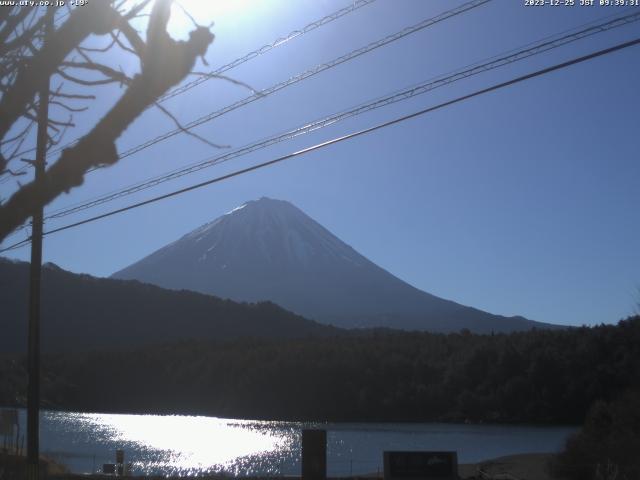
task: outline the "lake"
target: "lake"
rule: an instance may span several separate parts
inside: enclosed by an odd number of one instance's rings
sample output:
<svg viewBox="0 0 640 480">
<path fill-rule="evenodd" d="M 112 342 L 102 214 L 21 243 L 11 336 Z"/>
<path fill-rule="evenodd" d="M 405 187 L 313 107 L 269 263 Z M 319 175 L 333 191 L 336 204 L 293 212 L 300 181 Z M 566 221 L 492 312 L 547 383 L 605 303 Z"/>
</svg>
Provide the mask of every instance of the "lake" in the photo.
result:
<svg viewBox="0 0 640 480">
<path fill-rule="evenodd" d="M 323 428 L 327 430 L 328 443 L 327 464 L 329 476 L 372 473 L 382 470 L 382 452 L 386 450 L 457 450 L 460 463 L 471 463 L 510 454 L 530 452 L 555 452 L 562 448 L 567 437 L 577 429 L 573 427 L 547 427 L 421 423 L 317 423 L 283 422 L 226 419 L 213 417 L 105 414 L 42 411 L 41 416 L 41 452 L 66 465 L 72 472 L 85 473 L 100 470 L 103 463 L 114 463 L 116 447 L 125 449 L 125 463 L 132 463 L 132 473 L 193 475 L 199 473 L 222 472 L 233 475 L 300 475 L 301 428 Z M 26 412 L 19 410 L 21 432 L 26 431 Z"/>
</svg>

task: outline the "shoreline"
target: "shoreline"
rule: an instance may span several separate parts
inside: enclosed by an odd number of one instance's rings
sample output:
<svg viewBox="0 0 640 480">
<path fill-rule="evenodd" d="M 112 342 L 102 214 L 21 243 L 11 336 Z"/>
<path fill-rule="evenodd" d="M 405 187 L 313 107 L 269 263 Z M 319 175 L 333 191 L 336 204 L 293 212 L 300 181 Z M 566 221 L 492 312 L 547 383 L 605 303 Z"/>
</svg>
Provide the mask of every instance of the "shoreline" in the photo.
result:
<svg viewBox="0 0 640 480">
<path fill-rule="evenodd" d="M 499 457 L 478 462 L 458 465 L 458 475 L 461 480 L 469 480 L 485 478 L 498 478 L 508 480 L 528 479 L 545 480 L 554 480 L 548 471 L 549 463 L 555 453 L 524 453 Z M 64 466 L 50 459 L 42 457 L 42 463 L 50 466 L 53 472 L 49 473 L 47 478 L 58 480 L 68 480 L 113 478 L 113 476 L 98 474 L 86 474 L 66 472 Z M 298 480 L 300 476 L 277 476 L 261 477 L 257 476 L 237 477 L 215 474 L 208 476 L 197 476 L 204 480 L 217 480 L 235 478 L 247 480 L 277 479 Z M 382 479 L 382 472 L 369 474 L 341 477 L 327 477 L 327 480 L 348 479 Z M 193 477 L 168 477 L 160 475 L 122 477 L 127 478 L 176 480 Z M 24 462 L 24 457 L 17 458 L 13 455 L 12 464 Z"/>
<path fill-rule="evenodd" d="M 157 412 L 151 411 L 141 412 L 133 410 L 129 411 L 119 410 L 94 411 L 89 409 L 83 410 L 77 410 L 57 407 L 49 405 L 40 408 L 40 412 L 66 413 L 96 415 L 130 415 L 172 417 L 176 416 L 185 417 L 204 417 L 235 421 L 292 423 L 311 424 L 320 426 L 330 424 L 400 424 L 404 425 L 419 424 L 465 425 L 472 426 L 493 426 L 539 428 L 557 427 L 562 428 L 582 428 L 582 423 L 531 422 L 513 421 L 474 421 L 462 418 L 442 418 L 431 420 L 378 420 L 374 419 L 364 420 L 331 420 L 265 418 L 224 417 L 208 413 L 180 412 Z M 13 409 L 26 411 L 26 406 L 12 406 L 0 405 L 0 410 L 7 409 Z"/>
<path fill-rule="evenodd" d="M 548 470 L 548 466 L 555 453 L 526 453 L 522 454 L 510 455 L 482 461 L 474 464 L 460 464 L 458 469 L 459 479 L 499 478 L 507 480 L 532 479 L 541 480 L 554 480 Z M 487 475 L 484 478 L 479 475 L 481 472 Z"/>
</svg>

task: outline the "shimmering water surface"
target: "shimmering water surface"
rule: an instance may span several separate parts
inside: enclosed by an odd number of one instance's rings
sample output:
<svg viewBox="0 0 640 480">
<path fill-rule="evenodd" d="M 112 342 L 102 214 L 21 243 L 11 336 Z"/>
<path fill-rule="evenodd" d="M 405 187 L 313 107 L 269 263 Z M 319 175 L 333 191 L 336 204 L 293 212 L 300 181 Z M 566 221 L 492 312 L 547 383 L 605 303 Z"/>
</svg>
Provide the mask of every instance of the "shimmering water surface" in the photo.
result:
<svg viewBox="0 0 640 480">
<path fill-rule="evenodd" d="M 570 427 L 543 427 L 445 424 L 311 423 L 239 420 L 197 416 L 176 416 L 93 414 L 45 411 L 41 415 L 41 452 L 66 465 L 74 472 L 85 473 L 100 470 L 103 463 L 114 463 L 116 447 L 125 449 L 125 461 L 132 463 L 133 473 L 178 474 L 184 475 L 211 472 L 223 472 L 236 475 L 300 475 L 300 433 L 303 428 L 325 428 L 328 433 L 328 475 L 335 476 L 378 472 L 382 467 L 382 452 L 386 450 L 457 450 L 460 463 L 469 463 L 510 454 L 530 452 L 552 452 L 561 449 L 566 439 L 575 429 Z M 21 431 L 25 432 L 25 411 L 20 411 Z"/>
</svg>

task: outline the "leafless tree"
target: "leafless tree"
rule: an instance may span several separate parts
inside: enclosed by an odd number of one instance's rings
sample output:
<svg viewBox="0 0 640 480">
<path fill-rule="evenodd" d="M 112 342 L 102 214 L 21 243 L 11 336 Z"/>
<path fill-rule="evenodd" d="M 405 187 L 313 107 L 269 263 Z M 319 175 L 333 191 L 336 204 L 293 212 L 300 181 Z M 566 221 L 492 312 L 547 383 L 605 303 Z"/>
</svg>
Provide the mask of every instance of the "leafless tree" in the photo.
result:
<svg viewBox="0 0 640 480">
<path fill-rule="evenodd" d="M 167 27 L 171 13 L 172 0 L 157 0 L 150 6 L 150 0 L 142 0 L 133 5 L 123 0 L 93 0 L 85 5 L 68 10 L 63 22 L 49 31 L 45 29 L 50 17 L 60 13 L 59 8 L 0 7 L 0 179 L 7 175 L 19 175 L 24 158 L 25 142 L 34 128 L 39 99 L 37 94 L 43 79 L 52 75 L 61 82 L 52 84 L 49 96 L 51 104 L 68 113 L 66 118 L 48 118 L 48 145 L 58 144 L 66 129 L 73 126 L 73 114 L 87 108 L 85 104 L 95 98 L 91 90 L 100 85 L 115 83 L 124 86 L 122 95 L 88 133 L 60 152 L 57 158 L 47 160 L 49 165 L 41 182 L 32 181 L 21 186 L 0 207 L 0 241 L 28 220 L 36 209 L 47 204 L 61 194 L 83 183 L 85 174 L 91 169 L 116 163 L 119 158 L 115 142 L 128 126 L 148 107 L 155 105 L 175 120 L 171 114 L 157 103 L 159 98 L 189 75 L 199 57 L 203 57 L 214 38 L 209 27 L 195 25 L 187 40 L 177 41 L 168 34 Z M 118 48 L 139 58 L 139 73 L 129 76 L 116 67 L 95 60 L 96 55 L 113 48 Z M 150 8 L 144 38 L 133 26 L 134 21 Z M 107 37 L 108 45 L 99 48 L 85 46 L 86 39 L 94 35 Z"/>
</svg>

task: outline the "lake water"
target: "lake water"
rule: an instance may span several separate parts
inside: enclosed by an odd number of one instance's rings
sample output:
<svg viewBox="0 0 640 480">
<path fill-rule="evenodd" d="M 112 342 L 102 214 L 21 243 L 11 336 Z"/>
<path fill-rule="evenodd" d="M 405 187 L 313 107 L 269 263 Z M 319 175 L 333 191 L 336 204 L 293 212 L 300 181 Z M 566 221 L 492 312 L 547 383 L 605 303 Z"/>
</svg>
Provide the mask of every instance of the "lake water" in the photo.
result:
<svg viewBox="0 0 640 480">
<path fill-rule="evenodd" d="M 328 444 L 328 475 L 336 476 L 377 472 L 382 469 L 382 452 L 386 450 L 457 450 L 460 463 L 471 463 L 510 454 L 530 452 L 553 452 L 561 449 L 567 437 L 577 429 L 569 427 L 498 426 L 494 425 L 363 423 L 310 423 L 239 420 L 197 416 L 176 416 L 97 414 L 43 411 L 41 415 L 41 452 L 66 465 L 72 472 L 85 473 L 100 470 L 103 463 L 114 463 L 116 447 L 125 449 L 125 462 L 132 463 L 133 473 L 164 474 L 193 474 L 209 472 L 222 472 L 235 475 L 300 475 L 301 428 L 323 428 L 327 430 Z M 26 431 L 25 410 L 19 412 L 22 432 Z"/>
</svg>

